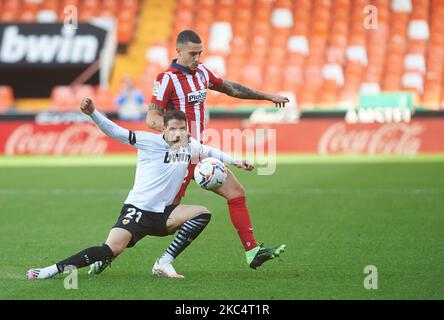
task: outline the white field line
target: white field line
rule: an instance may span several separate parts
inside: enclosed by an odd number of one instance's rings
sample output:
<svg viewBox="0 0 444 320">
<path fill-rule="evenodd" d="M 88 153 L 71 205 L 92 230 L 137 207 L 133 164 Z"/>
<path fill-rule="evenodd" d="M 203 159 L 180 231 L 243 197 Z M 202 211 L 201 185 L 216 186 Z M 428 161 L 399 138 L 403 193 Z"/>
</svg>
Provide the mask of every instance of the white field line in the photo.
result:
<svg viewBox="0 0 444 320">
<path fill-rule="evenodd" d="M 283 195 L 281 194 L 290 195 L 352 195 L 354 194 L 365 195 L 439 195 L 444 194 L 444 189 L 434 188 L 407 188 L 403 189 L 391 188 L 336 188 L 332 189 L 316 188 L 287 189 L 283 190 L 255 188 L 246 188 L 247 194 L 258 195 Z M 80 195 L 84 196 L 93 195 L 125 195 L 129 193 L 130 188 L 105 188 L 101 189 L 91 188 L 51 188 L 47 189 L 37 188 L 0 188 L 0 195 L 6 196 L 11 195 L 44 195 L 59 196 Z M 187 192 L 195 194 L 202 194 L 202 190 L 190 188 Z"/>
</svg>

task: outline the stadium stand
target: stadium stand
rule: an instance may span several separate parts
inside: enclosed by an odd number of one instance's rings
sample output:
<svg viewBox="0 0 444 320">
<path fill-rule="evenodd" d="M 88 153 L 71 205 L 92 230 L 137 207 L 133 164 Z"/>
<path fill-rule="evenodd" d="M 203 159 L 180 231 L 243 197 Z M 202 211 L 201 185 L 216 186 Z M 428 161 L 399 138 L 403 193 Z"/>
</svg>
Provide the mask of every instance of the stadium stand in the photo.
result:
<svg viewBox="0 0 444 320">
<path fill-rule="evenodd" d="M 340 109 L 358 106 L 359 95 L 403 91 L 413 93 L 417 105 L 433 110 L 444 109 L 444 1 L 435 0 L 212 0 L 65 0 L 0 0 L 0 22 L 63 20 L 63 7 L 71 4 L 79 7 L 80 19 L 87 20 L 95 16 L 117 16 L 119 44 L 128 44 L 128 52 L 117 56 L 110 88 L 111 95 L 116 94 L 121 78 L 128 76 L 133 77 L 146 96 L 150 96 L 155 75 L 168 65 L 170 60 L 175 57 L 175 34 L 184 29 L 191 28 L 198 32 L 204 41 L 205 51 L 202 61 L 223 77 L 265 91 L 289 91 L 296 95 L 299 108 L 303 110 L 322 109 Z M 254 104 L 250 101 L 240 101 L 211 91 L 208 97 L 208 105 L 231 107 Z M 62 97 L 69 92 L 55 87 L 53 94 L 54 101 L 65 101 Z"/>
<path fill-rule="evenodd" d="M 47 0 L 2 0 L 0 3 L 0 23 L 13 22 L 51 22 L 64 21 L 66 15 L 65 8 L 70 5 L 75 6 L 79 15 L 79 21 L 87 21 L 94 17 L 113 17 L 117 19 L 118 23 L 118 40 L 119 44 L 129 44 L 132 40 L 136 24 L 137 11 L 139 4 L 139 0 Z"/>
<path fill-rule="evenodd" d="M 360 94 L 377 94 L 383 92 L 412 92 L 418 104 L 430 109 L 439 109 L 443 107 L 444 40 L 444 2 L 437 0 L 291 0 L 243 0 L 239 1 L 229 0 L 178 0 L 171 34 L 175 36 L 181 29 L 192 28 L 201 35 L 206 46 L 205 63 L 224 77 L 266 91 L 290 91 L 295 92 L 300 109 L 331 109 L 356 107 Z M 208 95 L 208 105 L 237 105 L 246 103 L 214 93 Z M 169 59 L 175 56 L 174 36 L 169 38 L 169 46 L 164 50 L 169 52 Z M 149 74 L 153 69 L 147 68 Z"/>
</svg>

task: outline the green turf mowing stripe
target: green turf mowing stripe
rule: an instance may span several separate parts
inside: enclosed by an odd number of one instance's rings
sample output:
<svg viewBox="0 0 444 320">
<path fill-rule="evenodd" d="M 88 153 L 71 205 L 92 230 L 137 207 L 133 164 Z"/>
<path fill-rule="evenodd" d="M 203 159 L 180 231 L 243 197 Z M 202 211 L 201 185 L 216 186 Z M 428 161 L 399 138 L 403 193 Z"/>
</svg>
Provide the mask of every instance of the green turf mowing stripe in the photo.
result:
<svg viewBox="0 0 444 320">
<path fill-rule="evenodd" d="M 258 157 L 254 159 L 257 166 L 263 166 L 275 159 L 277 163 L 281 164 L 314 163 L 396 163 L 401 162 L 405 163 L 418 162 L 444 162 L 444 155 L 440 154 L 434 155 L 402 156 L 383 156 L 379 155 L 375 156 L 359 155 L 333 155 L 323 156 L 308 154 L 279 154 L 274 158 Z M 136 161 L 136 155 L 105 155 L 101 156 L 17 156 L 13 157 L 5 156 L 0 156 L 0 167 L 37 167 L 41 166 L 45 167 L 58 166 L 120 166 L 135 165 Z M 249 156 L 248 159 L 253 159 Z"/>
</svg>

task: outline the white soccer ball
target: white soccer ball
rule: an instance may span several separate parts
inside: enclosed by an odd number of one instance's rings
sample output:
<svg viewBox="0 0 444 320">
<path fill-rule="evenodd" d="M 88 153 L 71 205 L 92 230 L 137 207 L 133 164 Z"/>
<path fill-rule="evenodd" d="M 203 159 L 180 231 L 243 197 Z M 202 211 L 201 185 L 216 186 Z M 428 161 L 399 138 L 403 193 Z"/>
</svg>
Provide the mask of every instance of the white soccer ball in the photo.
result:
<svg viewBox="0 0 444 320">
<path fill-rule="evenodd" d="M 214 190 L 219 188 L 223 185 L 226 180 L 227 176 L 227 169 L 224 164 L 224 163 L 217 159 L 209 157 L 202 160 L 196 165 L 194 172 L 194 178 L 197 184 L 201 187 L 208 190 Z"/>
</svg>

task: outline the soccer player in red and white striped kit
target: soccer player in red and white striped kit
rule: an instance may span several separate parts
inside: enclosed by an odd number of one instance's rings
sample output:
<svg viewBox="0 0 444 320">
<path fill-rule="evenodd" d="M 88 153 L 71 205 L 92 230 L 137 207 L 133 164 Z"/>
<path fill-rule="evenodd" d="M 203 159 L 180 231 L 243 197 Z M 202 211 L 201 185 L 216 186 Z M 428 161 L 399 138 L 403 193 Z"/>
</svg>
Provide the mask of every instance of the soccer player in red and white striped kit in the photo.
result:
<svg viewBox="0 0 444 320">
<path fill-rule="evenodd" d="M 191 30 L 184 30 L 177 35 L 176 45 L 177 57 L 167 70 L 158 75 L 154 85 L 153 93 L 146 120 L 149 128 L 159 131 L 163 130 L 163 114 L 172 109 L 177 109 L 186 113 L 190 133 L 198 142 L 203 142 L 203 132 L 205 128 L 205 100 L 208 89 L 215 90 L 236 98 L 245 99 L 267 100 L 275 103 L 277 107 L 285 107 L 285 103 L 289 102 L 287 97 L 259 92 L 242 85 L 222 79 L 199 61 L 203 50 L 202 42 L 198 34 Z M 231 220 L 238 233 L 244 248 L 248 265 L 254 269 L 260 266 L 266 261 L 278 256 L 286 248 L 283 244 L 268 248 L 258 245 L 255 240 L 251 221 L 246 203 L 245 191 L 232 172 L 228 169 L 228 176 L 225 184 L 214 192 L 227 199 Z M 194 165 L 190 165 L 189 174 L 175 200 L 175 205 L 180 202 L 190 181 L 193 177 Z"/>
</svg>

